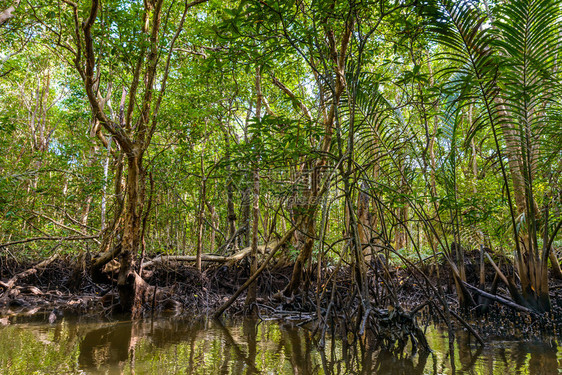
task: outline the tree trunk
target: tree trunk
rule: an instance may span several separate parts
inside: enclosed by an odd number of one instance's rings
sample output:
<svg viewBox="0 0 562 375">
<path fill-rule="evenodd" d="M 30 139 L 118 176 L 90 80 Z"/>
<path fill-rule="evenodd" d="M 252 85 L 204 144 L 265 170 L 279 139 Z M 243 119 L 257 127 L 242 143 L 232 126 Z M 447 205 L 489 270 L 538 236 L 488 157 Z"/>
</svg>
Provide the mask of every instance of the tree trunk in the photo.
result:
<svg viewBox="0 0 562 375">
<path fill-rule="evenodd" d="M 369 210 L 370 203 L 370 199 L 368 195 L 363 191 L 359 191 L 357 201 L 357 226 L 358 237 L 361 243 L 361 247 L 365 246 L 365 250 L 363 251 L 364 257 L 366 262 L 370 262 L 372 256 L 371 251 L 371 246 L 367 246 L 371 241 L 371 237 L 372 219 Z M 366 184 L 363 184 L 362 189 L 366 189 Z"/>
<path fill-rule="evenodd" d="M 397 209 L 396 215 L 399 221 L 396 228 L 395 243 L 396 243 L 395 248 L 398 250 L 407 248 L 408 243 L 408 239 L 407 230 L 406 226 L 408 225 L 408 202 L 403 198 L 399 198 L 399 206 Z M 406 194 L 407 188 L 407 184 L 405 178 L 405 167 L 403 162 L 400 165 L 401 181 L 399 190 L 401 194 Z"/>
<path fill-rule="evenodd" d="M 350 17 L 346 24 L 345 29 L 338 39 L 339 45 L 336 41 L 336 36 L 333 30 L 329 28 L 324 29 L 326 39 L 329 40 L 330 48 L 329 55 L 324 62 L 334 67 L 334 71 L 328 73 L 334 75 L 334 90 L 327 96 L 325 92 L 320 95 L 320 112 L 323 118 L 324 135 L 319 148 L 323 155 L 327 154 L 330 150 L 334 133 L 334 126 L 337 114 L 337 109 L 340 104 L 340 99 L 346 88 L 347 84 L 345 76 L 346 66 L 347 51 L 354 26 L 354 18 Z M 300 287 L 300 283 L 302 279 L 302 273 L 305 265 L 311 257 L 314 243 L 315 216 L 318 205 L 318 200 L 320 197 L 318 184 L 319 180 L 317 175 L 326 164 L 328 160 L 326 156 L 323 156 L 315 162 L 312 171 L 314 180 L 312 186 L 317 188 L 312 190 L 310 197 L 307 200 L 304 212 L 308 237 L 296 260 L 290 282 L 284 291 L 285 296 L 289 296 L 295 293 Z M 319 86 L 323 87 L 323 82 L 319 82 Z M 315 76 L 318 80 L 318 76 L 315 71 Z"/>
<path fill-rule="evenodd" d="M 104 175 L 102 189 L 102 194 L 100 208 L 100 231 L 103 232 L 106 227 L 106 217 L 107 195 L 107 190 L 109 170 L 109 166 L 111 155 L 111 139 L 110 137 L 109 142 L 107 149 L 107 154 L 106 158 L 104 162 Z"/>
<path fill-rule="evenodd" d="M 233 185 L 231 173 L 230 159 L 231 161 L 230 152 L 230 143 L 229 136 L 226 130 L 224 130 L 225 149 L 225 160 L 227 175 L 227 216 L 228 238 L 232 238 L 236 231 L 235 223 L 236 219 L 233 194 Z"/>
<path fill-rule="evenodd" d="M 204 221 L 204 214 L 206 194 L 206 179 L 203 175 L 201 183 L 200 198 L 200 203 L 198 215 L 197 243 L 197 251 L 196 255 L 197 257 L 196 266 L 198 271 L 201 272 L 202 269 L 201 258 L 203 243 Z"/>
<path fill-rule="evenodd" d="M 138 318 L 140 313 L 144 297 L 145 287 L 144 283 L 134 271 L 134 264 L 140 247 L 141 233 L 141 223 L 144 200 L 145 188 L 144 184 L 145 178 L 145 172 L 142 166 L 142 158 L 139 154 L 138 150 L 134 149 L 133 155 L 127 155 L 127 179 L 125 215 L 121 244 L 120 263 L 120 267 L 118 279 L 118 287 L 121 307 L 124 311 L 131 312 L 133 318 Z"/>
<path fill-rule="evenodd" d="M 304 225 L 302 226 L 308 235 L 294 265 L 292 275 L 289 283 L 283 292 L 285 296 L 290 297 L 296 293 L 299 289 L 303 278 L 304 268 L 311 257 L 314 243 L 315 213 L 315 208 L 308 206 L 306 212 L 303 214 L 304 218 Z M 296 222 L 300 222 L 300 217 Z"/>
<path fill-rule="evenodd" d="M 554 249 L 551 247 L 549 250 L 549 257 L 553 274 L 554 277 L 558 279 L 562 279 L 562 272 L 559 261 L 554 252 Z"/>
<path fill-rule="evenodd" d="M 250 275 L 254 275 L 258 268 L 257 260 L 259 219 L 260 214 L 259 207 L 260 179 L 258 164 L 254 165 L 252 176 L 253 176 L 252 205 L 252 227 L 251 250 L 250 258 L 251 266 Z M 256 70 L 256 92 L 257 96 L 256 105 L 256 117 L 258 121 L 261 121 L 261 111 L 263 99 L 261 80 L 261 68 L 258 66 Z M 247 308 L 251 308 L 252 314 L 257 315 L 257 309 L 255 305 L 256 302 L 257 288 L 256 282 L 252 282 L 249 287 L 245 303 Z M 254 134 L 253 137 L 259 137 L 259 134 Z"/>
<path fill-rule="evenodd" d="M 505 153 L 508 159 L 509 170 L 513 187 L 513 195 L 515 202 L 517 216 L 513 218 L 514 220 L 525 214 L 526 232 L 517 235 L 515 240 L 519 241 L 515 258 L 515 263 L 521 282 L 522 299 L 527 307 L 539 312 L 550 311 L 551 306 L 548 289 L 548 263 L 549 251 L 543 252 L 538 248 L 536 222 L 538 218 L 539 210 L 533 195 L 532 179 L 535 173 L 535 164 L 537 147 L 529 149 L 522 141 L 528 141 L 533 136 L 527 132 L 523 136 L 519 134 L 514 124 L 505 120 L 501 125 L 502 131 L 506 144 L 506 149 Z M 513 295 L 514 300 L 521 297 Z M 509 118 L 505 111 L 503 115 Z"/>
<path fill-rule="evenodd" d="M 258 268 L 258 262 L 257 258 L 258 248 L 258 244 L 259 212 L 259 170 L 256 168 L 253 173 L 253 197 L 252 220 L 252 228 L 251 251 L 250 258 L 251 266 L 250 275 L 255 274 Z M 245 304 L 246 306 L 251 309 L 252 313 L 256 314 L 257 310 L 255 305 L 257 293 L 257 286 L 255 281 L 249 286 Z"/>
</svg>

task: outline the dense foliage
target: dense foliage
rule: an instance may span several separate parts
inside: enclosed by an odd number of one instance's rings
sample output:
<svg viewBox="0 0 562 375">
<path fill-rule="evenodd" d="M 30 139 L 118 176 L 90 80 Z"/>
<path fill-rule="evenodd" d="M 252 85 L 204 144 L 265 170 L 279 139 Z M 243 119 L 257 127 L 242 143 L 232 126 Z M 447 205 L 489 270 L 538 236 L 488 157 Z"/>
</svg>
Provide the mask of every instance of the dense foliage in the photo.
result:
<svg viewBox="0 0 562 375">
<path fill-rule="evenodd" d="M 258 245 L 277 241 L 293 229 L 282 254 L 296 265 L 285 295 L 299 291 L 303 269 L 312 262 L 353 265 L 362 276 L 367 265 L 382 253 L 386 260 L 407 266 L 431 256 L 443 257 L 453 272 L 461 304 L 474 304 L 465 287 L 464 253 L 484 246 L 490 255 L 513 259 L 516 274 L 503 275 L 515 302 L 539 311 L 549 310 L 547 261 L 552 263 L 554 275 L 562 277 L 556 251 L 560 245 L 562 144 L 560 80 L 562 3 L 556 0 L 464 1 L 445 0 L 307 1 L 240 0 L 236 1 L 93 1 L 80 2 L 43 0 L 38 2 L 1 2 L 0 33 L 0 253 L 20 259 L 46 257 L 56 252 L 91 259 L 94 269 L 119 256 L 122 288 L 144 258 L 156 255 L 196 255 L 201 270 L 201 253 L 231 254 L 250 246 L 255 270 Z M 366 281 L 358 278 L 358 291 L 367 295 Z"/>
</svg>

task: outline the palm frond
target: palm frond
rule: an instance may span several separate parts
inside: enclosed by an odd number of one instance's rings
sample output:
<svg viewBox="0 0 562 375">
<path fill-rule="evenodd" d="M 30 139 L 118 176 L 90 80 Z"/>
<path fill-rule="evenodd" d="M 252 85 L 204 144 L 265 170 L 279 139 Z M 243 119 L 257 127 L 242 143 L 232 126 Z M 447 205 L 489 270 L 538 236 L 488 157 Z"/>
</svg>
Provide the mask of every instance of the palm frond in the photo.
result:
<svg viewBox="0 0 562 375">
<path fill-rule="evenodd" d="M 501 99 L 506 109 L 508 125 L 504 129 L 514 131 L 517 136 L 513 140 L 517 148 L 511 151 L 522 159 L 526 173 L 525 178 L 528 184 L 532 184 L 532 173 L 540 156 L 539 145 L 547 146 L 546 150 L 552 151 L 548 141 L 557 135 L 558 122 L 554 128 L 548 123 L 553 120 L 551 113 L 557 105 L 555 101 L 560 92 L 559 82 L 555 72 L 561 50 L 559 39 L 559 33 L 561 25 L 561 0 L 516 0 L 504 4 L 499 11 L 500 16 L 494 25 L 497 36 L 495 43 L 500 52 L 502 60 L 501 74 L 498 83 L 501 88 Z"/>
<path fill-rule="evenodd" d="M 500 122 L 502 113 L 498 107 L 496 100 L 498 92 L 497 81 L 500 61 L 495 49 L 494 41 L 496 37 L 489 27 L 487 15 L 480 11 L 479 7 L 472 1 L 439 0 L 427 5 L 425 13 L 431 20 L 429 30 L 442 49 L 436 58 L 445 60 L 450 63 L 438 72 L 440 76 L 452 76 L 448 84 L 451 91 L 461 93 L 463 106 L 480 102 L 483 107 L 486 118 L 484 122 L 475 122 L 480 125 L 472 130 L 471 135 L 486 124 L 495 125 Z"/>
</svg>

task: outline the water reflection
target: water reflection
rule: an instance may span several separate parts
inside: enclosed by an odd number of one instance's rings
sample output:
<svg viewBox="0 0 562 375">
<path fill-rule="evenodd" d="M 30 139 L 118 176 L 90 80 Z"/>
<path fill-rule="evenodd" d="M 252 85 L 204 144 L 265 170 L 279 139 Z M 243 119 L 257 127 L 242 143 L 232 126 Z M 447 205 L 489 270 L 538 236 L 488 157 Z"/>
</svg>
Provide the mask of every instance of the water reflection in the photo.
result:
<svg viewBox="0 0 562 375">
<path fill-rule="evenodd" d="M 132 335 L 132 325 L 118 324 L 118 325 L 94 329 L 85 334 L 79 345 L 79 350 L 78 363 L 80 367 L 85 369 L 92 368 L 99 368 L 102 366 L 109 366 L 118 365 L 127 361 L 129 357 L 129 352 Z"/>
<path fill-rule="evenodd" d="M 363 343 L 351 345 L 342 339 L 327 340 L 324 350 L 319 350 L 309 331 L 282 323 L 246 321 L 226 325 L 212 321 L 188 321 L 171 318 L 152 321 L 131 322 L 89 323 L 66 319 L 55 325 L 33 323 L 15 324 L 0 329 L 0 374 L 40 373 L 68 373 L 141 374 L 148 373 L 217 374 L 330 374 L 454 374 L 557 374 L 562 364 L 562 357 L 556 342 L 547 343 L 507 341 L 495 341 L 482 348 L 470 341 L 470 336 L 459 331 L 452 353 L 446 332 L 430 327 L 427 331 L 428 341 L 435 353 L 398 356 L 381 350 L 376 350 Z"/>
</svg>

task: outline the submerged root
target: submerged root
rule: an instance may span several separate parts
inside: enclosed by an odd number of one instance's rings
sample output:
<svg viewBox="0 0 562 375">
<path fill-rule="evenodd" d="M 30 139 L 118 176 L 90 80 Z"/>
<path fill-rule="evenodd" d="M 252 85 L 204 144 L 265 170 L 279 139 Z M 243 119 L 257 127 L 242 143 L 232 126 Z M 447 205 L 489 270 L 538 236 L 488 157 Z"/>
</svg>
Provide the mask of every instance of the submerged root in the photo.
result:
<svg viewBox="0 0 562 375">
<path fill-rule="evenodd" d="M 449 304 L 449 314 L 444 311 L 439 303 L 432 304 L 415 274 L 406 270 L 395 270 L 399 285 L 396 289 L 397 301 L 381 287 L 383 282 L 375 277 L 375 270 L 368 271 L 370 308 L 364 308 L 350 268 L 344 266 L 336 272 L 328 267 L 324 267 L 319 280 L 316 271 L 307 274 L 303 288 L 290 298 L 271 299 L 274 293 L 284 288 L 290 280 L 292 267 L 278 268 L 273 265 L 254 277 L 258 285 L 257 305 L 262 319 L 278 319 L 309 327 L 316 327 L 320 345 L 323 337 L 331 333 L 360 340 L 366 339 L 375 346 L 395 352 L 406 349 L 420 352 L 429 348 L 414 315 L 419 311 L 423 323 L 451 321 L 453 328 L 473 329 L 476 338 L 480 335 L 484 341 L 492 335 L 509 335 L 517 338 L 522 332 L 528 336 L 538 337 L 542 330 L 560 335 L 562 310 L 562 284 L 551 285 L 551 298 L 554 305 L 552 314 L 536 315 L 491 301 L 488 314 L 475 320 L 459 311 L 455 305 L 455 290 L 442 283 L 443 292 Z M 1 268 L 0 299 L 5 298 L 2 314 L 51 312 L 54 308 L 65 313 L 96 316 L 122 312 L 116 278 L 117 266 L 108 267 L 107 282 L 94 282 L 86 266 L 77 267 L 76 259 L 60 257 L 47 265 L 38 263 L 26 264 L 7 263 Z M 218 310 L 221 305 L 228 305 L 226 312 L 229 316 L 244 314 L 244 286 L 252 276 L 246 258 L 234 264 L 213 263 L 202 273 L 187 265 L 174 262 L 155 264 L 148 274 L 130 274 L 139 294 L 140 317 L 162 312 L 178 314 L 209 315 Z M 494 274 L 491 268 L 487 275 L 487 282 L 491 284 Z M 499 287 L 497 298 L 508 293 Z M 240 299 L 227 303 L 236 292 Z M 426 302 L 427 308 L 421 309 L 414 308 Z M 441 272 L 441 278 L 449 279 L 447 272 Z M 400 306 L 404 308 L 386 308 L 386 306 Z M 430 282 L 438 283 L 433 277 Z M 470 283 L 476 282 L 469 278 Z"/>
<path fill-rule="evenodd" d="M 413 354 L 419 350 L 423 352 L 430 352 L 431 350 L 423 332 L 417 324 L 415 317 L 415 313 L 406 312 L 400 308 L 390 308 L 388 309 L 373 309 L 373 316 L 371 320 L 371 328 L 377 337 L 381 342 L 384 348 L 392 352 L 402 352 L 410 340 Z"/>
</svg>

